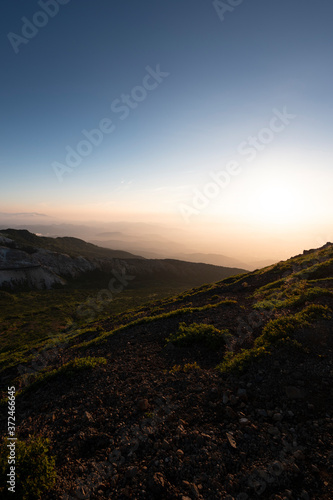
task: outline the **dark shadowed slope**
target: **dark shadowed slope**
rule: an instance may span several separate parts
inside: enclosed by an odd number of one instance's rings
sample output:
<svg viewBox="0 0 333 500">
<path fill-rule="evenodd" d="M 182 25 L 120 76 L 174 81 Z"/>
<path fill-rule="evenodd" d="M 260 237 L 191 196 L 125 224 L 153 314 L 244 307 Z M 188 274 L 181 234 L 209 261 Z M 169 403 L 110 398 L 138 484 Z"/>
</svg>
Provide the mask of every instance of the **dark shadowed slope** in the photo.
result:
<svg viewBox="0 0 333 500">
<path fill-rule="evenodd" d="M 57 483 L 43 498 L 138 499 L 252 499 L 282 500 L 315 499 L 330 500 L 333 496 L 332 472 L 333 468 L 332 442 L 333 426 L 332 396 L 333 360 L 333 245 L 329 245 L 267 268 L 188 291 L 180 295 L 91 323 L 85 327 L 68 332 L 63 344 L 49 353 L 40 353 L 40 365 L 31 363 L 19 375 L 13 368 L 3 373 L 9 384 L 15 384 L 20 393 L 17 398 L 18 416 L 17 429 L 20 440 L 27 441 L 29 434 L 48 436 L 56 459 Z M 6 432 L 6 422 L 2 420 L 2 429 Z M 43 359 L 46 368 L 39 371 Z M 35 374 L 28 374 L 29 366 Z"/>
</svg>

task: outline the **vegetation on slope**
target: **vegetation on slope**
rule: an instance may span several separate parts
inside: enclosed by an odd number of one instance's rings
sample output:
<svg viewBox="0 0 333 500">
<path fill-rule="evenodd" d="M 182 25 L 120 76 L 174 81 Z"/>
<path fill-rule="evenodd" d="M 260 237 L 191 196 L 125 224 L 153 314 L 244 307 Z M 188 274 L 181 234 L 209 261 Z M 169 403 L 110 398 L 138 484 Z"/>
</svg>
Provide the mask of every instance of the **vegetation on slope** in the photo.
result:
<svg viewBox="0 0 333 500">
<path fill-rule="evenodd" d="M 125 302 L 112 314 L 105 310 L 87 323 L 82 321 L 66 328 L 61 322 L 69 312 L 69 302 L 57 306 L 41 302 L 35 325 L 44 314 L 45 322 L 43 334 L 35 334 L 33 325 L 23 336 L 13 330 L 9 335 L 10 317 L 6 317 L 8 330 L 2 354 L 4 362 L 3 374 L 21 390 L 19 402 L 30 413 L 34 411 L 31 401 L 50 412 L 53 417 L 41 416 L 38 425 L 52 431 L 54 437 L 59 435 L 52 422 L 54 417 L 67 426 L 72 442 L 51 440 L 63 461 L 63 449 L 70 449 L 74 457 L 85 460 L 85 443 L 80 443 L 80 426 L 85 418 L 92 428 L 97 415 L 82 415 L 82 408 L 98 405 L 99 425 L 108 430 L 107 436 L 99 436 L 97 453 L 119 434 L 119 454 L 129 445 L 134 427 L 142 431 L 129 458 L 135 465 L 127 470 L 127 462 L 117 463 L 120 486 L 115 483 L 112 490 L 114 497 L 120 499 L 133 468 L 138 468 L 147 488 L 159 495 L 151 479 L 144 479 L 154 465 L 147 464 L 141 471 L 140 453 L 153 464 L 160 459 L 148 444 L 156 442 L 164 463 L 164 450 L 175 460 L 167 429 L 171 428 L 176 440 L 177 468 L 182 467 L 182 446 L 187 454 L 186 459 L 200 472 L 200 463 L 207 455 L 201 450 L 199 460 L 194 449 L 185 447 L 197 437 L 186 438 L 186 419 L 201 432 L 201 427 L 210 426 L 210 431 L 201 435 L 199 441 L 203 443 L 215 436 L 204 470 L 210 467 L 209 478 L 217 473 L 210 464 L 221 448 L 225 462 L 236 477 L 240 461 L 247 460 L 248 476 L 258 454 L 257 441 L 261 442 L 259 453 L 267 458 L 271 446 L 279 442 L 279 421 L 283 418 L 283 428 L 298 430 L 309 418 L 302 397 L 306 383 L 311 385 L 310 397 L 323 408 L 327 408 L 329 395 L 317 380 L 324 374 L 328 378 L 332 345 L 333 309 L 332 244 L 320 249 L 254 272 L 230 278 L 146 303 L 134 304 L 130 310 Z M 61 332 L 54 354 L 40 368 L 34 361 L 41 355 L 48 339 L 47 330 L 56 311 L 59 324 L 53 328 Z M 28 317 L 29 299 L 25 310 L 20 295 L 2 294 L 2 298 L 13 315 L 17 305 L 22 303 L 22 319 Z M 73 416 L 68 416 L 65 409 L 57 410 L 48 396 L 49 391 L 61 403 L 63 396 L 73 402 Z M 292 471 L 289 476 L 284 473 L 284 488 L 295 488 L 296 497 L 303 497 Z M 275 492 L 284 493 L 277 484 L 269 482 L 261 498 L 270 498 Z M 241 483 L 252 499 L 256 497 L 256 479 Z M 41 467 L 40 477 L 49 477 L 49 488 L 53 487 L 53 464 L 49 461 L 49 472 Z M 172 422 L 183 403 L 187 413 L 173 429 Z M 303 387 L 288 387 L 305 372 L 309 377 Z M 215 430 L 223 422 L 233 434 L 217 437 Z M 244 450 L 234 469 L 230 448 Z M 33 369 L 28 378 L 24 370 L 17 371 L 17 363 Z M 312 492 L 322 488 L 323 480 L 317 479 L 318 484 L 308 486 Z M 167 406 L 164 391 L 172 401 L 163 415 L 163 405 Z M 209 482 L 212 498 L 216 495 L 215 482 Z M 133 406 L 138 390 L 141 395 L 137 410 Z M 273 425 L 266 425 L 265 416 L 270 411 Z M 111 463 L 117 460 L 117 449 L 110 454 Z M 217 475 L 220 488 L 227 475 Z M 247 405 L 247 390 L 253 393 L 251 403 Z M 72 422 L 76 425 L 75 436 L 70 435 Z M 230 397 L 234 383 L 238 396 Z M 283 397 L 283 412 L 276 409 Z M 85 387 L 89 383 L 89 397 L 85 399 Z M 94 443 L 97 437 L 93 434 L 87 442 Z M 148 429 L 147 440 L 142 429 Z M 158 431 L 164 435 L 158 442 Z M 128 442 L 124 436 L 125 428 L 128 433 Z M 314 409 L 314 402 L 305 402 Z M 23 432 L 30 424 L 24 422 Z M 281 444 L 276 453 L 284 451 Z M 146 399 L 145 392 L 154 396 Z M 317 496 L 326 500 L 329 496 Z M 284 373 L 284 366 L 290 369 Z"/>
</svg>

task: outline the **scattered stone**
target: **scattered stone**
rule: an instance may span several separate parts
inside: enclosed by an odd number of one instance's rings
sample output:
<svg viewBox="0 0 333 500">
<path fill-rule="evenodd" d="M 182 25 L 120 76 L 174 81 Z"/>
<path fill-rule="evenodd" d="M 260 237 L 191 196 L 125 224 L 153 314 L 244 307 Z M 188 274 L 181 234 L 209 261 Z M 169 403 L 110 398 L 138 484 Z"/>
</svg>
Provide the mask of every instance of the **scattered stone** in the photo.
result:
<svg viewBox="0 0 333 500">
<path fill-rule="evenodd" d="M 237 445 L 235 440 L 233 436 L 233 435 L 228 432 L 226 434 L 228 440 L 230 444 L 233 448 L 237 448 Z"/>
<path fill-rule="evenodd" d="M 237 404 L 239 400 L 240 399 L 232 394 L 229 399 L 230 399 L 230 404 L 233 406 Z"/>
<path fill-rule="evenodd" d="M 210 439 L 210 436 L 206 434 L 199 434 L 197 437 L 196 441 L 199 446 L 203 446 L 206 442 L 206 441 Z"/>
<path fill-rule="evenodd" d="M 267 411 L 264 409 L 258 409 L 257 412 L 258 415 L 266 418 L 268 415 L 267 416 Z"/>
<path fill-rule="evenodd" d="M 200 497 L 200 493 L 198 488 L 195 483 L 190 483 L 190 488 L 194 498 L 197 499 L 201 498 Z"/>
<path fill-rule="evenodd" d="M 164 477 L 162 473 L 157 472 L 154 475 L 151 479 L 149 483 L 150 489 L 156 494 L 161 494 L 165 491 L 166 487 L 166 482 Z"/>
<path fill-rule="evenodd" d="M 214 387 L 210 390 L 210 399 L 212 400 L 216 400 L 218 397 L 218 388 Z"/>
<path fill-rule="evenodd" d="M 293 386 L 288 386 L 285 388 L 286 396 L 290 399 L 304 399 L 305 396 L 304 391 L 303 389 Z"/>
<path fill-rule="evenodd" d="M 269 431 L 267 432 L 273 436 L 277 436 L 280 435 L 280 432 L 278 428 L 274 426 L 269 426 L 267 430 Z"/>
<path fill-rule="evenodd" d="M 281 475 L 283 472 L 284 468 L 283 464 L 279 461 L 274 461 L 270 466 L 270 471 L 273 475 L 277 477 Z"/>
<path fill-rule="evenodd" d="M 109 460 L 111 463 L 120 461 L 121 457 L 122 457 L 121 453 L 119 449 L 116 449 L 112 451 L 109 456 Z"/>
<path fill-rule="evenodd" d="M 88 489 L 88 488 L 79 486 L 81 487 L 76 488 L 75 493 L 74 493 L 76 498 L 80 500 L 89 500 L 90 498 L 90 493 Z"/>
<path fill-rule="evenodd" d="M 84 413 L 84 417 L 85 421 L 90 422 L 90 423 L 94 422 L 94 418 L 93 417 L 89 412 L 85 411 Z"/>
<path fill-rule="evenodd" d="M 126 475 L 129 478 L 134 478 L 136 476 L 138 472 L 138 468 L 136 467 L 131 467 L 127 470 Z"/>
<path fill-rule="evenodd" d="M 237 419 L 238 417 L 237 413 L 229 406 L 226 406 L 225 411 L 225 412 L 227 416 L 228 417 L 232 419 Z"/>
<path fill-rule="evenodd" d="M 246 389 L 243 388 L 239 388 L 237 392 L 237 396 L 243 401 L 247 401 L 248 398 Z"/>
<path fill-rule="evenodd" d="M 147 411 L 149 407 L 149 404 L 148 399 L 142 399 L 138 401 L 138 407 L 140 411 Z"/>
<path fill-rule="evenodd" d="M 298 450 L 296 450 L 293 454 L 294 458 L 298 460 L 305 460 L 305 456 L 303 452 L 304 451 Z"/>
<path fill-rule="evenodd" d="M 247 493 L 243 492 L 242 492 L 237 495 L 236 500 L 248 500 L 249 497 Z"/>
</svg>

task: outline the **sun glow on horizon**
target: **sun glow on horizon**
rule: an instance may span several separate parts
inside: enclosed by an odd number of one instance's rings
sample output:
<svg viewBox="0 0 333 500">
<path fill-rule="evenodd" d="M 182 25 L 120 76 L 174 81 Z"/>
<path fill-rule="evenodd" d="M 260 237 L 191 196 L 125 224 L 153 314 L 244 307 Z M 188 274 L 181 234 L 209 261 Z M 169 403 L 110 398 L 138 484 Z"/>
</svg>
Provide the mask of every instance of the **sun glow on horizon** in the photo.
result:
<svg viewBox="0 0 333 500">
<path fill-rule="evenodd" d="M 275 183 L 270 185 L 262 184 L 252 191 L 249 201 L 248 199 L 247 213 L 246 217 L 257 223 L 268 224 L 266 223 L 288 225 L 304 221 L 305 211 L 304 213 L 305 203 L 304 196 L 300 190 L 292 186 L 279 185 Z"/>
</svg>

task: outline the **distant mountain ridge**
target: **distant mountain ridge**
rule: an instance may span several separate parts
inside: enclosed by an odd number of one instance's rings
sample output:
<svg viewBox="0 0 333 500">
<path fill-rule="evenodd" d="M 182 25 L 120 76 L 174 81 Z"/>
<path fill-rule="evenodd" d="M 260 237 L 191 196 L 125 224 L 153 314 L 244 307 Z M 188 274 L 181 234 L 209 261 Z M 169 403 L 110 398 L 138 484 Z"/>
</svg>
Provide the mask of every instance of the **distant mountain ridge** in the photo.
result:
<svg viewBox="0 0 333 500">
<path fill-rule="evenodd" d="M 244 273 L 245 269 L 221 267 L 207 264 L 199 264 L 170 259 L 146 259 L 124 251 L 102 248 L 79 239 L 70 237 L 61 237 L 53 238 L 38 236 L 26 230 L 7 229 L 0 231 L 0 288 L 11 289 L 16 289 L 23 286 L 31 289 L 35 288 L 40 289 L 66 285 L 69 280 L 75 280 L 90 272 L 96 271 L 105 276 L 112 272 L 125 273 L 144 279 L 170 279 L 190 281 L 193 286 L 222 279 L 237 274 Z"/>
<path fill-rule="evenodd" d="M 21 246 L 32 246 L 55 252 L 66 253 L 72 257 L 83 256 L 86 258 L 96 258 L 100 257 L 117 258 L 124 258 L 128 259 L 133 258 L 138 259 L 145 258 L 125 251 L 103 248 L 75 237 L 58 237 L 54 238 L 42 236 L 39 236 L 26 230 L 10 229 L 0 230 L 0 234 L 4 235 L 8 238 L 12 238 L 15 243 Z"/>
</svg>

